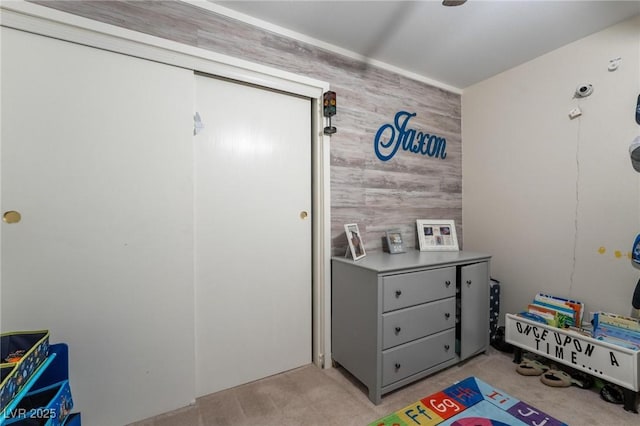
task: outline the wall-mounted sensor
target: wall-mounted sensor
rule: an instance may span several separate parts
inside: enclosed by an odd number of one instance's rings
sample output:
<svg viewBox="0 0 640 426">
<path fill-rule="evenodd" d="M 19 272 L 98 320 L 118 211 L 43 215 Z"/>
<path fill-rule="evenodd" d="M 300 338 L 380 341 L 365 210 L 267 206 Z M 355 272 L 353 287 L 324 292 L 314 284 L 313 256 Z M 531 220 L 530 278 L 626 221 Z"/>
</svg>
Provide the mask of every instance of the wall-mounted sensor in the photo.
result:
<svg viewBox="0 0 640 426">
<path fill-rule="evenodd" d="M 586 97 L 592 94 L 593 90 L 593 86 L 590 84 L 582 84 L 584 85 L 580 85 L 576 88 L 575 95 L 577 97 L 582 97 L 580 98 Z"/>
<path fill-rule="evenodd" d="M 578 107 L 576 107 L 569 111 L 569 115 L 568 113 L 570 119 L 574 119 L 582 115 L 582 112 L 580 108 Z"/>
</svg>

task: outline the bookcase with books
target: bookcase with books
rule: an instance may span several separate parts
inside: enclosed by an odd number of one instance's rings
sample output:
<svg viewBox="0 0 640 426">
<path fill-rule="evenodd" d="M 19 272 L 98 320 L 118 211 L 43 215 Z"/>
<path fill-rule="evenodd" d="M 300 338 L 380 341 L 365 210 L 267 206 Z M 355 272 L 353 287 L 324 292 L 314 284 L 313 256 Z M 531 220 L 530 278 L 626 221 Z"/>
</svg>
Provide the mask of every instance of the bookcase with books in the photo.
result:
<svg viewBox="0 0 640 426">
<path fill-rule="evenodd" d="M 505 314 L 505 340 L 516 347 L 514 362 L 520 363 L 523 351 L 530 352 L 571 367 L 621 387 L 624 392 L 624 410 L 637 412 L 637 401 L 640 388 L 640 319 L 604 312 L 593 313 L 593 324 L 584 321 L 584 303 L 544 294 L 537 294 L 526 310 L 517 314 Z"/>
</svg>

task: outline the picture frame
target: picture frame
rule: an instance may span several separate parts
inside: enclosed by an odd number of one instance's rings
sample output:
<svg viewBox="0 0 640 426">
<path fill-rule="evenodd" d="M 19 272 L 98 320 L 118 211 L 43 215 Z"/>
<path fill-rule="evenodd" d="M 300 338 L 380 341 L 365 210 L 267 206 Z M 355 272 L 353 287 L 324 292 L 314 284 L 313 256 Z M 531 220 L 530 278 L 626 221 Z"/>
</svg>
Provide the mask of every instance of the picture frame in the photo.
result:
<svg viewBox="0 0 640 426">
<path fill-rule="evenodd" d="M 350 224 L 345 224 L 344 227 L 349 247 L 353 260 L 358 260 L 366 256 L 366 253 L 363 240 L 357 224 L 355 222 Z"/>
<path fill-rule="evenodd" d="M 387 251 L 391 254 L 405 253 L 404 240 L 401 231 L 398 229 L 391 229 L 386 231 L 385 232 L 385 239 Z"/>
<path fill-rule="evenodd" d="M 443 219 L 418 219 L 416 222 L 420 251 L 459 251 L 459 247 L 458 242 L 455 224 L 455 220 Z"/>
</svg>

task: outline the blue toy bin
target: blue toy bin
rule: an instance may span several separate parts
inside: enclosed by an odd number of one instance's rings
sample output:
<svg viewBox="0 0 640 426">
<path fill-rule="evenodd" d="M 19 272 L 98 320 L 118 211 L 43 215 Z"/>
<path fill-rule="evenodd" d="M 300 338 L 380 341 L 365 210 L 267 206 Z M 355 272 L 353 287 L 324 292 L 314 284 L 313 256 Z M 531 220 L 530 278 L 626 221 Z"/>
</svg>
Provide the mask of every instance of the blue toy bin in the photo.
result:
<svg viewBox="0 0 640 426">
<path fill-rule="evenodd" d="M 11 332 L 0 334 L 0 371 L 1 375 L 0 390 L 0 412 L 4 411 L 7 406 L 20 391 L 49 355 L 49 330 L 39 330 L 37 331 L 25 331 Z"/>
<path fill-rule="evenodd" d="M 73 405 L 69 381 L 65 380 L 28 393 L 24 396 L 16 407 L 9 414 L 11 417 L 7 419 L 6 424 L 15 426 L 36 424 L 46 426 L 61 426 L 65 425 Z"/>
</svg>

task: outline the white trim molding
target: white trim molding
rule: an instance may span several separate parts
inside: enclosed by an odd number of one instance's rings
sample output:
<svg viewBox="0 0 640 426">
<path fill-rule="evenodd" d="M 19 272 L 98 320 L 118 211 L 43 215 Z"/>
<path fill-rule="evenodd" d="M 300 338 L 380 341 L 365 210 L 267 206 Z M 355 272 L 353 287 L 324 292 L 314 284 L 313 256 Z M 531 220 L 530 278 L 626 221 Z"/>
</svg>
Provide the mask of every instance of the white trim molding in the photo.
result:
<svg viewBox="0 0 640 426">
<path fill-rule="evenodd" d="M 314 204 L 312 215 L 314 219 L 313 236 L 313 362 L 318 366 L 329 368 L 331 364 L 326 360 L 330 355 L 330 299 L 330 267 L 331 249 L 329 136 L 323 135 L 322 95 L 330 88 L 329 83 L 176 42 L 122 28 L 20 0 L 3 0 L 0 4 L 0 25 L 2 26 L 140 58 L 244 82 L 311 98 L 314 106 L 313 153 L 313 198 Z"/>
</svg>

